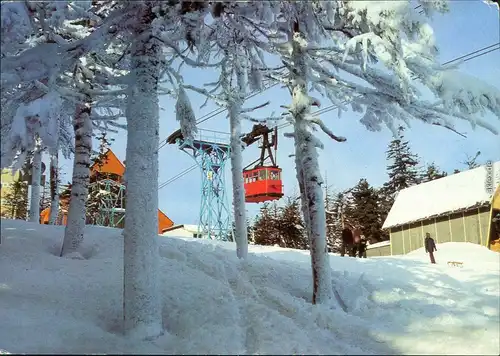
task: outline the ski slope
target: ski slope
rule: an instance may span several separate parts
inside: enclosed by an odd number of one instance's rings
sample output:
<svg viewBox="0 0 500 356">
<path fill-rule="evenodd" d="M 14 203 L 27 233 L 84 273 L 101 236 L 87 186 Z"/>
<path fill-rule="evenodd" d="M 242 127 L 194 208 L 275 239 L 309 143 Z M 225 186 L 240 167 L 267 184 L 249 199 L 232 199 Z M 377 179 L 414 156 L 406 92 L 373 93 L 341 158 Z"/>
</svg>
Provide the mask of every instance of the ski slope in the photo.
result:
<svg viewBox="0 0 500 356">
<path fill-rule="evenodd" d="M 122 316 L 122 230 L 88 226 L 82 252 L 84 259 L 57 258 L 63 233 L 63 227 L 42 226 L 20 221 L 1 220 L 0 271 L 0 353 L 213 354 L 500 354 L 499 281 L 500 255 L 478 245 L 454 243 L 438 244 L 436 255 L 437 265 L 431 265 L 424 251 L 418 250 L 406 256 L 366 259 L 331 256 L 332 278 L 345 307 L 332 310 L 310 304 L 312 287 L 308 252 L 273 247 L 251 246 L 248 263 L 241 263 L 236 259 L 233 244 L 186 238 L 159 237 L 160 266 L 165 334 L 154 341 L 138 341 L 122 337 L 120 327 Z M 447 261 L 463 261 L 463 268 L 448 266 Z"/>
</svg>

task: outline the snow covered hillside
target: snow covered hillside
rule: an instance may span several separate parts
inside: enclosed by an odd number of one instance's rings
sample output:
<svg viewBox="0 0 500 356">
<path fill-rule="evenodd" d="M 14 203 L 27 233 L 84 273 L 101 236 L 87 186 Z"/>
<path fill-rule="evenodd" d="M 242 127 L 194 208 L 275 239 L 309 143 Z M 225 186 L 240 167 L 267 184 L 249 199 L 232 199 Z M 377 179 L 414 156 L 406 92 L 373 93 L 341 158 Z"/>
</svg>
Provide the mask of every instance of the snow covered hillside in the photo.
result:
<svg viewBox="0 0 500 356">
<path fill-rule="evenodd" d="M 165 334 L 151 343 L 128 340 L 119 334 L 122 315 L 122 231 L 109 228 L 87 227 L 82 259 L 59 258 L 54 255 L 59 252 L 63 231 L 62 227 L 42 226 L 20 221 L 1 220 L 0 271 L 0 350 L 10 353 L 253 354 L 499 354 L 499 296 L 499 255 L 477 245 L 451 243 L 437 245 L 437 265 L 431 265 L 426 254 L 420 250 L 404 257 L 361 259 L 331 256 L 332 278 L 346 310 L 327 310 L 310 304 L 312 289 L 309 257 L 307 252 L 268 247 L 250 246 L 248 263 L 244 266 L 235 257 L 233 244 L 180 238 L 160 237 L 161 273 Z M 464 262 L 462 268 L 447 265 L 448 260 Z"/>
</svg>

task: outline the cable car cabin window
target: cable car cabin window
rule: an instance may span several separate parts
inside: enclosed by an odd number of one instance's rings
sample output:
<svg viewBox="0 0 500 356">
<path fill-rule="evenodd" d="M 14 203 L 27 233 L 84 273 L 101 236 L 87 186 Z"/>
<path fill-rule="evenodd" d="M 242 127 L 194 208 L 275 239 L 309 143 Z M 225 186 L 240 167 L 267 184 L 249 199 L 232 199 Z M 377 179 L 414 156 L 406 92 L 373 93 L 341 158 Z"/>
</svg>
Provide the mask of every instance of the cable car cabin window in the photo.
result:
<svg viewBox="0 0 500 356">
<path fill-rule="evenodd" d="M 278 171 L 273 170 L 269 172 L 270 174 L 270 178 L 268 179 L 273 180 L 280 180 L 280 172 Z"/>
<path fill-rule="evenodd" d="M 267 178 L 267 170 L 260 170 L 259 173 L 259 180 L 266 180 Z"/>
</svg>

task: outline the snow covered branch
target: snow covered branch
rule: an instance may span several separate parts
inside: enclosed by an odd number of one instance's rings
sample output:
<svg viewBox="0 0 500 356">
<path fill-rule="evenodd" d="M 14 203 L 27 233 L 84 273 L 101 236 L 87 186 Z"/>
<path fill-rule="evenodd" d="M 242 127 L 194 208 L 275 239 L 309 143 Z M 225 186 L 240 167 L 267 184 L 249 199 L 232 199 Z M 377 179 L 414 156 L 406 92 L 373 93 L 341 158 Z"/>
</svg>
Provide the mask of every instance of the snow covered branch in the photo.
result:
<svg viewBox="0 0 500 356">
<path fill-rule="evenodd" d="M 322 130 L 325 133 L 334 140 L 338 142 L 345 142 L 346 140 L 346 138 L 341 136 L 337 136 L 327 127 L 326 126 L 320 118 L 312 118 L 308 120 L 318 125 Z"/>
</svg>

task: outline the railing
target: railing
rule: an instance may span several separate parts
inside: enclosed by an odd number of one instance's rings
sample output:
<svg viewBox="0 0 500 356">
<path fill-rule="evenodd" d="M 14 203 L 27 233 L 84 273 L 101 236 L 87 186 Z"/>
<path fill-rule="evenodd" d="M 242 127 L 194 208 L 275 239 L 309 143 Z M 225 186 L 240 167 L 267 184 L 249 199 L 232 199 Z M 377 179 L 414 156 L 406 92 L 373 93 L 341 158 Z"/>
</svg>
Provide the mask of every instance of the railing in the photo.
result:
<svg viewBox="0 0 500 356">
<path fill-rule="evenodd" d="M 198 131 L 193 137 L 194 141 L 200 141 L 212 143 L 220 145 L 229 145 L 230 143 L 230 134 L 225 132 L 211 130 L 205 129 L 198 129 Z"/>
</svg>

